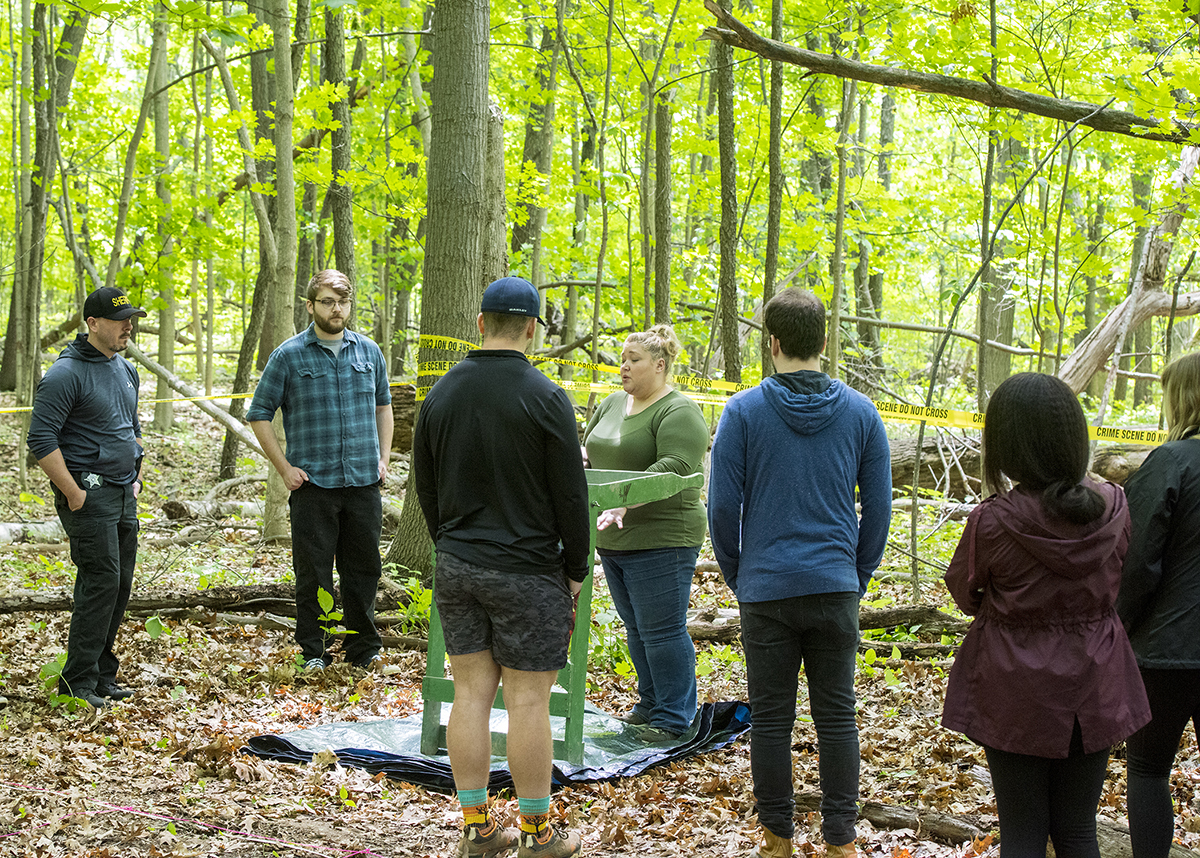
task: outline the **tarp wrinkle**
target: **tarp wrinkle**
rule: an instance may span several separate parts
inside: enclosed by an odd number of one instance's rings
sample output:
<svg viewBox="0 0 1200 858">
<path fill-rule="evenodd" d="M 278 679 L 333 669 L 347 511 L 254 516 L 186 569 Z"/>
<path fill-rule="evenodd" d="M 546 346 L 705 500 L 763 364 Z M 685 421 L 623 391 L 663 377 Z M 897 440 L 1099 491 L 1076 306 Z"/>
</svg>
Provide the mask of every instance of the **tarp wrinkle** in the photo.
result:
<svg viewBox="0 0 1200 858">
<path fill-rule="evenodd" d="M 266 734 L 249 739 L 243 751 L 266 759 L 303 764 L 309 763 L 314 753 L 331 749 L 342 764 L 444 792 L 453 792 L 454 786 L 449 760 L 446 756 L 427 757 L 420 754 L 421 714 L 401 719 L 332 723 L 284 735 Z M 703 703 L 690 730 L 674 743 L 647 744 L 637 739 L 638 730 L 589 705 L 584 718 L 584 763 L 578 767 L 559 759 L 554 762 L 553 783 L 556 788 L 575 783 L 603 781 L 639 775 L 649 768 L 729 746 L 750 728 L 750 709 L 743 701 Z M 497 790 L 512 786 L 512 779 L 503 757 L 493 757 L 488 789 Z M 500 733 L 506 732 L 506 714 L 502 709 L 493 711 L 492 731 Z M 562 738 L 563 718 L 551 717 L 554 737 Z M 443 724 L 448 714 L 449 704 L 443 704 Z"/>
</svg>

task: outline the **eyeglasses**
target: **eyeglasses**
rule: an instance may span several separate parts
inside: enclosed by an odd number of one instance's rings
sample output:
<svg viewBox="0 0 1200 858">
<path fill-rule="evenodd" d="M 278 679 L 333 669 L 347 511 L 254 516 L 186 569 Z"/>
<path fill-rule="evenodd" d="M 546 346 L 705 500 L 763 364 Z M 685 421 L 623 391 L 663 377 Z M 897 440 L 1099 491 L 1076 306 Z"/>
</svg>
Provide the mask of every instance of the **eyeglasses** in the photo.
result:
<svg viewBox="0 0 1200 858">
<path fill-rule="evenodd" d="M 345 308 L 351 306 L 352 300 L 347 298 L 343 299 L 337 299 L 325 298 L 312 302 L 320 305 L 327 310 L 334 307 Z"/>
</svg>

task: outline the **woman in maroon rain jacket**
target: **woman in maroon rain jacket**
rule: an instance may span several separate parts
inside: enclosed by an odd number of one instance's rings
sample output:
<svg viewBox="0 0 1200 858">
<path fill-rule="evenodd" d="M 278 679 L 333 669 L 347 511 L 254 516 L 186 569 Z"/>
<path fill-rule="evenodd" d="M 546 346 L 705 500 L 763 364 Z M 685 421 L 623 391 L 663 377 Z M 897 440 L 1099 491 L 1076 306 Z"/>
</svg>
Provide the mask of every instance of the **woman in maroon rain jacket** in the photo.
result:
<svg viewBox="0 0 1200 858">
<path fill-rule="evenodd" d="M 987 409 L 983 438 L 986 481 L 1001 490 L 973 510 L 944 580 L 960 609 L 976 617 L 964 640 L 949 679 L 942 724 L 983 745 L 991 772 L 999 819 L 1002 858 L 1044 857 L 1049 836 L 1059 858 L 1098 857 L 1095 816 L 1105 777 L 1110 746 L 1132 734 L 1149 720 L 1149 708 L 1130 644 L 1114 608 L 1129 535 L 1129 513 L 1120 487 L 1087 479 L 1088 435 L 1083 411 L 1068 385 L 1052 376 L 1024 372 L 1007 379 L 995 390 Z M 1006 477 L 1015 484 L 1004 492 Z"/>
</svg>

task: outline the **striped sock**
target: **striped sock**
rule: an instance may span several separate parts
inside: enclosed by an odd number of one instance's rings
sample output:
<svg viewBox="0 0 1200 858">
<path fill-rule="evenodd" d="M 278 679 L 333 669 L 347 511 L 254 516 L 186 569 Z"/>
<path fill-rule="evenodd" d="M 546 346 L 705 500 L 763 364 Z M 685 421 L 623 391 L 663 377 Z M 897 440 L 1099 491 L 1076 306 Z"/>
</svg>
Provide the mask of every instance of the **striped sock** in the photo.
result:
<svg viewBox="0 0 1200 858">
<path fill-rule="evenodd" d="M 539 841 L 543 841 L 548 837 L 551 830 L 549 823 L 549 811 L 550 795 L 539 799 L 528 799 L 519 797 L 518 802 L 521 821 L 520 826 L 521 833 L 531 834 Z"/>
<path fill-rule="evenodd" d="M 485 789 L 459 790 L 458 797 L 463 815 L 465 825 L 477 825 L 486 827 L 488 820 L 487 790 Z"/>
</svg>

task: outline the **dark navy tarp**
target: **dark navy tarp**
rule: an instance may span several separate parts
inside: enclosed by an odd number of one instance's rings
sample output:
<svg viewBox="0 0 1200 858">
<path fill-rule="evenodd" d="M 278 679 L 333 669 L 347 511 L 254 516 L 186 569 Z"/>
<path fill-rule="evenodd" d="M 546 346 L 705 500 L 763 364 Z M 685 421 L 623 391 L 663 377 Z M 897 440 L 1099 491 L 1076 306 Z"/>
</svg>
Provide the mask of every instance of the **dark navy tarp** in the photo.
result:
<svg viewBox="0 0 1200 858">
<path fill-rule="evenodd" d="M 335 753 L 340 763 L 440 791 L 454 792 L 453 781 L 448 756 L 427 757 L 420 754 L 421 714 L 402 719 L 333 723 L 283 735 L 262 735 L 251 738 L 243 750 L 266 759 L 308 764 L 315 753 L 328 749 Z M 554 786 L 635 776 L 652 767 L 728 746 L 750 728 L 750 710 L 744 702 L 703 703 L 690 730 L 677 741 L 648 744 L 637 739 L 637 730 L 588 705 L 584 721 L 584 763 L 580 767 L 556 759 L 553 772 Z M 497 790 L 513 786 L 503 757 L 493 757 L 488 789 Z M 506 714 L 502 709 L 492 711 L 492 731 L 502 733 L 507 730 Z M 563 718 L 551 717 L 552 729 L 557 739 L 562 737 Z M 444 704 L 443 723 L 449 704 Z"/>
</svg>

